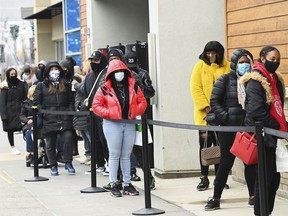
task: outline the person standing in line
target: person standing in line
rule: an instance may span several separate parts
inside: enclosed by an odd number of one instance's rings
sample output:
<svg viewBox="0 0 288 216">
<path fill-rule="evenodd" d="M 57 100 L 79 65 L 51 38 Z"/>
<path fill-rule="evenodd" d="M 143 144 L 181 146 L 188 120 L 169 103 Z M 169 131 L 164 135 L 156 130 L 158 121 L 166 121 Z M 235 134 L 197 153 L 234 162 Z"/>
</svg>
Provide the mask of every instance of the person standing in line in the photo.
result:
<svg viewBox="0 0 288 216">
<path fill-rule="evenodd" d="M 196 125 L 202 125 L 206 127 L 207 123 L 205 119 L 207 114 L 211 110 L 210 103 L 210 97 L 212 92 L 213 86 L 216 81 L 220 76 L 229 72 L 230 68 L 230 64 L 224 57 L 224 48 L 220 42 L 216 41 L 211 41 L 206 44 L 202 53 L 200 54 L 199 59 L 200 59 L 196 64 L 193 69 L 190 81 L 190 90 L 191 94 L 194 104 L 194 120 Z M 207 146 L 209 147 L 216 144 L 214 131 L 208 131 L 208 137 L 206 137 L 206 131 L 199 130 L 199 155 L 201 171 L 202 176 L 201 181 L 197 186 L 197 191 L 203 191 L 209 188 L 209 181 L 208 177 L 209 171 L 209 166 L 202 165 L 201 158 L 201 150 L 204 145 L 205 139 L 207 139 Z M 217 173 L 218 165 L 215 165 L 215 173 Z M 229 188 L 228 185 L 225 187 Z"/>
<path fill-rule="evenodd" d="M 280 74 L 276 72 L 280 64 L 280 53 L 277 48 L 270 46 L 265 46 L 260 52 L 259 58 L 257 62 L 255 62 L 251 73 L 245 74 L 241 80 L 244 84 L 246 90 L 245 111 L 246 109 L 245 126 L 254 126 L 257 121 L 262 122 L 264 127 L 272 128 L 273 129 L 287 132 L 287 124 L 284 112 L 284 102 L 285 88 L 284 81 Z M 267 173 L 268 205 L 269 215 L 271 215 L 274 207 L 275 198 L 280 182 L 280 174 L 276 169 L 276 158 L 275 154 L 276 150 L 278 137 L 264 133 L 264 142 L 266 157 Z M 254 209 L 254 213 L 256 216 L 260 216 L 260 207 L 259 184 L 258 174 L 256 175 L 255 190 L 254 194 L 255 198 Z"/>
<path fill-rule="evenodd" d="M 66 82 L 62 79 L 63 75 L 63 71 L 60 65 L 57 61 L 51 61 L 46 64 L 44 75 L 44 81 L 37 84 L 36 89 L 34 93 L 34 105 L 38 106 L 38 109 L 53 111 L 74 111 L 74 96 L 71 89 L 71 84 Z M 42 115 L 43 120 L 43 124 L 42 131 L 46 139 L 46 149 L 49 162 L 51 167 L 50 172 L 52 176 L 57 176 L 58 174 L 57 156 L 56 149 L 56 140 L 59 133 L 63 144 L 63 159 L 65 163 L 65 168 L 69 174 L 74 174 L 75 170 L 72 164 L 73 158 L 73 121 L 72 123 L 73 116 L 69 115 L 58 115 L 46 113 Z"/>
<path fill-rule="evenodd" d="M 46 64 L 46 61 L 44 60 L 40 60 L 42 61 L 38 61 L 40 62 L 38 63 L 36 71 L 32 78 L 32 85 L 37 85 L 37 83 L 43 81 L 43 76 Z"/>
<path fill-rule="evenodd" d="M 84 82 L 84 96 L 86 99 L 90 95 L 88 102 L 87 110 L 88 108 L 89 110 L 92 106 L 93 99 L 97 90 L 99 86 L 100 78 L 101 74 L 103 74 L 103 71 L 107 69 L 106 67 L 108 63 L 106 57 L 99 51 L 94 51 L 88 59 L 90 63 L 91 70 L 86 76 Z M 105 169 L 105 164 L 109 157 L 107 143 L 103 130 L 102 125 L 103 121 L 101 117 L 96 116 L 96 121 L 95 134 L 96 132 L 95 141 L 96 145 L 95 146 L 97 155 L 96 156 L 96 172 L 102 173 L 108 169 L 107 165 Z M 90 115 L 87 118 L 87 124 L 90 132 Z M 92 172 L 87 170 L 86 174 L 90 174 Z M 91 138 L 91 133 L 90 136 Z"/>
<path fill-rule="evenodd" d="M 153 86 L 152 87 L 152 82 L 148 72 L 140 67 L 138 61 L 137 53 L 135 52 L 129 52 L 124 55 L 128 68 L 132 71 L 136 72 L 138 75 L 142 84 L 143 88 L 142 90 L 145 97 L 148 105 L 146 111 L 145 109 L 145 113 L 147 113 L 148 117 L 152 117 L 152 108 L 150 104 L 150 98 L 152 98 L 155 94 L 155 90 Z M 141 179 L 137 174 L 137 165 L 138 163 L 143 170 L 143 163 L 142 146 L 136 145 L 134 145 L 133 150 L 131 154 L 131 180 L 134 181 L 141 181 Z M 150 170 L 150 189 L 155 189 L 155 179 Z M 150 157 L 153 157 L 153 154 L 149 154 Z M 150 144 L 149 147 L 151 146 Z"/>
<path fill-rule="evenodd" d="M 221 126 L 241 126 L 244 122 L 245 112 L 244 108 L 245 94 L 244 86 L 240 82 L 240 78 L 246 73 L 250 72 L 253 65 L 253 56 L 248 50 L 242 49 L 238 49 L 232 54 L 230 67 L 231 69 L 229 74 L 223 75 L 215 82 L 210 100 L 211 109 Z M 212 198 L 208 200 L 205 210 L 208 211 L 215 210 L 220 208 L 220 199 L 224 188 L 228 178 L 229 173 L 234 163 L 235 157 L 230 151 L 236 135 L 236 132 L 218 132 L 218 138 L 220 143 L 221 157 L 219 166 L 214 183 L 214 193 Z M 245 179 L 248 187 L 249 197 L 248 206 L 254 206 L 254 187 L 256 175 L 256 170 L 255 165 L 247 166 L 249 165 L 244 164 L 245 168 Z M 209 125 L 208 118 L 207 120 Z"/>
<path fill-rule="evenodd" d="M 135 119 L 137 115 L 143 114 L 147 106 L 146 100 L 139 86 L 135 85 L 135 80 L 127 66 L 121 61 L 116 59 L 109 62 L 109 65 L 105 79 L 105 84 L 98 89 L 94 98 L 92 106 L 93 112 L 97 115 L 103 118 L 103 128 L 105 136 L 106 137 L 109 151 L 109 179 L 112 187 L 110 191 L 112 196 L 117 197 L 121 197 L 122 195 L 117 184 L 118 180 L 117 177 L 119 165 L 119 159 L 122 173 L 124 186 L 123 190 L 123 194 L 130 195 L 139 195 L 139 193 L 131 183 L 130 162 L 130 156 L 133 148 L 136 130 L 136 125 L 113 121 L 110 119 Z"/>
<path fill-rule="evenodd" d="M 11 153 L 18 155 L 22 153 L 15 147 L 14 138 L 14 132 L 22 130 L 22 126 L 20 120 L 20 114 L 22 102 L 27 99 L 27 95 L 28 87 L 26 83 L 17 78 L 17 70 L 14 68 L 9 68 L 6 72 L 6 79 L 0 83 L 1 94 L 0 99 L 0 113 L 4 131 L 7 132 L 9 143 L 11 147 Z"/>
</svg>

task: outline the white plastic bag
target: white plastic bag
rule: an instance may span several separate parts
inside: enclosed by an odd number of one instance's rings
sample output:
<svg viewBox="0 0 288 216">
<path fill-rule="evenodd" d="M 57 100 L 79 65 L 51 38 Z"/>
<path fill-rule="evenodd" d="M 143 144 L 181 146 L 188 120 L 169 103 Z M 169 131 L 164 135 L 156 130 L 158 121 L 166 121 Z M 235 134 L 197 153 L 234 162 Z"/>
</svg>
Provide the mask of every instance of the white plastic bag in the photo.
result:
<svg viewBox="0 0 288 216">
<path fill-rule="evenodd" d="M 277 172 L 288 172 L 288 151 L 286 146 L 287 142 L 285 139 L 278 139 L 277 143 L 276 154 L 276 166 Z"/>
<path fill-rule="evenodd" d="M 135 145 L 142 146 L 142 126 L 143 125 L 140 124 L 136 125 L 135 141 L 134 142 Z M 152 138 L 149 127 L 148 129 L 148 144 L 153 142 Z M 136 119 L 139 120 L 141 119 L 141 116 L 137 116 Z"/>
</svg>

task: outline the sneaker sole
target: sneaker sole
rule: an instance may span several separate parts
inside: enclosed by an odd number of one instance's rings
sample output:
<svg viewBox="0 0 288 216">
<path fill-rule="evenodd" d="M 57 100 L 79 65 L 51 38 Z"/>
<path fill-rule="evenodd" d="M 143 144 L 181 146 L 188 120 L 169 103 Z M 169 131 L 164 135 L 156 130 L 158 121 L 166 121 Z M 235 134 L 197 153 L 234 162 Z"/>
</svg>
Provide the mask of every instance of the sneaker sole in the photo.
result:
<svg viewBox="0 0 288 216">
<path fill-rule="evenodd" d="M 118 195 L 115 195 L 111 193 L 111 196 L 117 198 L 118 197 L 122 197 L 122 194 Z"/>
<path fill-rule="evenodd" d="M 140 193 L 131 193 L 127 191 L 123 191 L 123 195 L 136 196 L 140 195 L 138 194 Z"/>
<path fill-rule="evenodd" d="M 206 188 L 197 188 L 198 191 L 204 191 L 208 189 L 208 187 Z"/>
<path fill-rule="evenodd" d="M 215 207 L 213 208 L 205 208 L 205 211 L 213 211 L 221 208 L 219 207 Z"/>
</svg>

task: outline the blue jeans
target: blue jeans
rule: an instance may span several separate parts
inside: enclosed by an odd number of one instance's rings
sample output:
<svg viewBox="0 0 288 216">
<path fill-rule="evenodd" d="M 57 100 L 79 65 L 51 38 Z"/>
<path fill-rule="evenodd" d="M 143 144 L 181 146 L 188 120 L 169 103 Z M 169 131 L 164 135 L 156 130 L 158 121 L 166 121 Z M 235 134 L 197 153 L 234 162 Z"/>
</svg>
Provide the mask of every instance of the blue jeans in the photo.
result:
<svg viewBox="0 0 288 216">
<path fill-rule="evenodd" d="M 115 184 L 117 181 L 117 174 L 119 166 L 119 159 L 120 161 L 120 165 L 122 172 L 124 185 L 127 186 L 131 183 L 130 164 L 130 156 L 133 148 L 136 130 L 135 124 L 131 124 L 115 122 L 104 119 L 103 122 L 103 128 L 105 136 L 107 140 L 108 147 L 109 153 L 109 177 L 110 183 Z"/>
<path fill-rule="evenodd" d="M 90 156 L 91 154 L 91 143 L 90 134 L 88 130 L 81 130 L 80 132 L 84 142 L 85 154 L 85 156 Z"/>
<path fill-rule="evenodd" d="M 28 129 L 28 131 L 27 129 L 25 133 L 26 147 L 26 151 L 29 152 L 33 152 L 33 145 L 32 132 L 34 132 L 30 129 Z"/>
</svg>

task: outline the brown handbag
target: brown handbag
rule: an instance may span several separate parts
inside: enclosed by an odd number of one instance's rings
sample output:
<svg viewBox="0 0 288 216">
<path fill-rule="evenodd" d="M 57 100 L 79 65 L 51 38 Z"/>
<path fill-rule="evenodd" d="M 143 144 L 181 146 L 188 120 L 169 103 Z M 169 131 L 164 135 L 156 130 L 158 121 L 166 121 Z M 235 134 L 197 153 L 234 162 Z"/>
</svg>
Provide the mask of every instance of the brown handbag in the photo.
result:
<svg viewBox="0 0 288 216">
<path fill-rule="evenodd" d="M 208 130 L 206 133 L 206 137 L 204 142 L 204 146 L 201 150 L 201 159 L 202 165 L 207 166 L 215 164 L 219 164 L 220 162 L 221 155 L 220 144 L 217 135 L 217 134 L 215 131 L 216 146 L 207 147 L 208 137 Z"/>
</svg>

